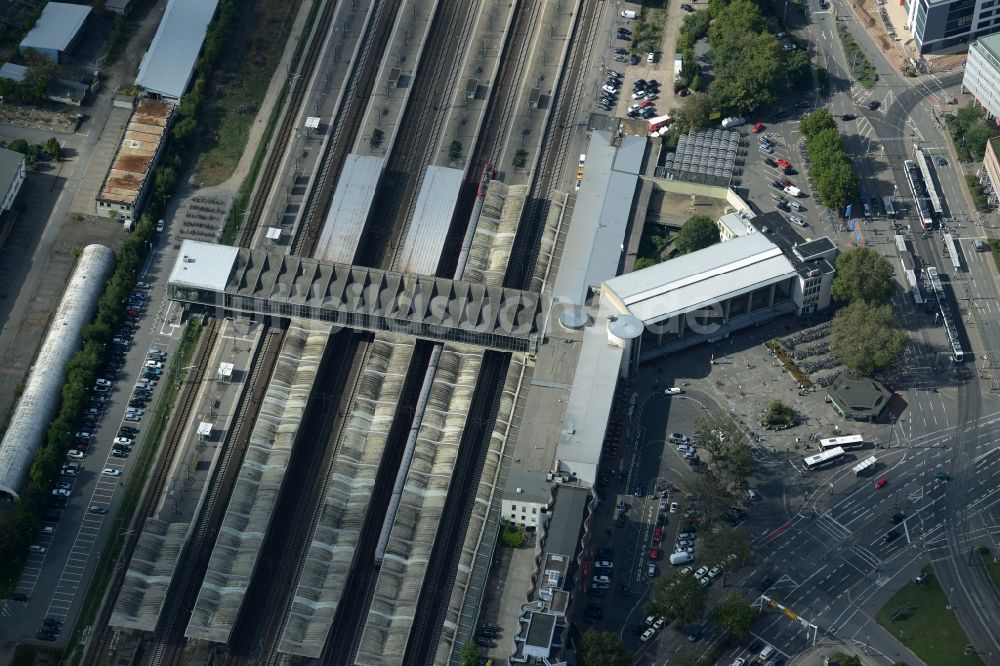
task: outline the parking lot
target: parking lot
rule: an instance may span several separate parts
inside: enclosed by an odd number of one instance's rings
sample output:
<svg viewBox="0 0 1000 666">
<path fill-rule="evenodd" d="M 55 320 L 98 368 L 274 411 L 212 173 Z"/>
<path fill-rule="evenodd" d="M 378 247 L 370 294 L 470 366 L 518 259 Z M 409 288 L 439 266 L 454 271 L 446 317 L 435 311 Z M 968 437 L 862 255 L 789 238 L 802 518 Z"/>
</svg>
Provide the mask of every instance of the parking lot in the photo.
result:
<svg viewBox="0 0 1000 666">
<path fill-rule="evenodd" d="M 161 255 L 153 251 L 137 287 L 125 305 L 125 322 L 117 333 L 108 362 L 92 388 L 90 405 L 67 456 L 39 533 L 13 596 L 0 604 L 2 635 L 10 639 L 33 634 L 38 641 L 59 642 L 62 622 L 68 621 L 82 598 L 88 578 L 100 555 L 100 546 L 108 537 L 107 530 L 116 512 L 133 452 L 144 444 L 143 431 L 159 391 L 158 383 L 167 367 L 177 327 L 166 319 L 168 306 L 163 287 L 145 283 L 157 272 Z"/>
</svg>

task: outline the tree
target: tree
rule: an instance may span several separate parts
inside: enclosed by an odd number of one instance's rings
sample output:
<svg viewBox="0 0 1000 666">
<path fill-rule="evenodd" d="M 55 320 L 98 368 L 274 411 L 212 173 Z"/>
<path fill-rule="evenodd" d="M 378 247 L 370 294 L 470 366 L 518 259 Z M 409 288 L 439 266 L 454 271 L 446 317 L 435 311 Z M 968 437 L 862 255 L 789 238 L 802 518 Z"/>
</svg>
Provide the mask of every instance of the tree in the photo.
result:
<svg viewBox="0 0 1000 666">
<path fill-rule="evenodd" d="M 799 125 L 800 131 L 807 140 L 821 131 L 828 129 L 832 129 L 836 130 L 837 126 L 828 108 L 822 107 L 803 117 Z"/>
<path fill-rule="evenodd" d="M 696 476 L 688 487 L 691 497 L 698 505 L 703 523 L 707 524 L 715 522 L 722 514 L 725 508 L 733 503 L 734 498 L 724 485 L 717 479 L 713 473 L 706 473 Z"/>
<path fill-rule="evenodd" d="M 831 290 L 832 297 L 839 301 L 851 303 L 858 301 L 865 301 L 874 305 L 886 303 L 890 300 L 895 290 L 894 268 L 887 260 L 870 247 L 858 247 L 842 253 L 836 259 L 836 275 L 832 281 Z"/>
<path fill-rule="evenodd" d="M 634 265 L 634 270 L 637 271 L 656 265 L 656 261 L 651 258 L 647 257 L 638 257 Z"/>
<path fill-rule="evenodd" d="M 504 523 L 501 534 L 501 541 L 506 548 L 516 549 L 521 547 L 524 542 L 524 527 L 520 525 L 516 525 L 508 523 Z"/>
<path fill-rule="evenodd" d="M 581 666 L 628 666 L 633 656 L 626 648 L 620 637 L 612 632 L 592 629 L 583 633 L 581 644 L 582 648 L 578 655 Z"/>
<path fill-rule="evenodd" d="M 691 575 L 675 575 L 658 579 L 654 584 L 652 597 L 648 607 L 651 612 L 669 618 L 675 618 L 680 624 L 689 624 L 700 619 L 704 613 L 708 591 Z"/>
<path fill-rule="evenodd" d="M 834 317 L 829 341 L 831 353 L 853 371 L 863 375 L 870 376 L 892 364 L 902 354 L 907 337 L 889 305 L 872 305 L 865 301 L 858 300 L 839 310 Z"/>
<path fill-rule="evenodd" d="M 465 644 L 460 652 L 461 666 L 478 666 L 481 655 L 480 651 L 475 644 L 470 642 Z"/>
<path fill-rule="evenodd" d="M 790 90 L 794 90 L 807 88 L 811 82 L 812 76 L 812 64 L 808 52 L 803 49 L 796 49 L 788 53 L 784 53 L 785 68 L 784 70 L 786 87 Z"/>
<path fill-rule="evenodd" d="M 730 573 L 736 569 L 750 562 L 752 558 L 752 547 L 750 535 L 745 528 L 724 526 L 707 535 L 701 555 L 705 561 L 714 561 L 724 563 L 726 572 Z M 730 559 L 730 555 L 735 555 L 735 559 Z"/>
<path fill-rule="evenodd" d="M 714 221 L 710 217 L 703 215 L 694 215 L 685 222 L 679 231 L 675 245 L 680 254 L 685 254 L 709 247 L 719 241 L 719 232 Z"/>
<path fill-rule="evenodd" d="M 741 639 L 748 635 L 750 629 L 758 614 L 742 597 L 738 592 L 734 592 L 713 608 L 710 614 L 713 622 L 722 629 L 728 632 L 736 639 Z"/>
<path fill-rule="evenodd" d="M 858 655 L 848 655 L 842 652 L 836 653 L 831 661 L 835 662 L 839 666 L 863 666 L 863 663 Z"/>
<path fill-rule="evenodd" d="M 45 144 L 45 151 L 47 152 L 57 161 L 61 161 L 61 147 L 58 141 L 55 137 L 50 137 Z"/>
<path fill-rule="evenodd" d="M 696 91 L 684 98 L 676 114 L 675 122 L 680 132 L 690 132 L 705 128 L 709 122 L 708 118 L 714 110 L 714 103 L 708 95 Z"/>
<path fill-rule="evenodd" d="M 762 417 L 761 421 L 762 427 L 779 429 L 793 425 L 797 422 L 797 417 L 793 408 L 778 400 L 770 402 L 768 409 Z"/>
<path fill-rule="evenodd" d="M 706 448 L 716 462 L 727 460 L 733 449 L 745 443 L 746 439 L 746 432 L 743 426 L 733 414 L 722 410 L 696 417 L 694 424 L 695 441 Z"/>
<path fill-rule="evenodd" d="M 734 482 L 743 481 L 752 474 L 754 459 L 749 446 L 745 443 L 732 448 L 728 455 L 729 463 L 728 473 Z"/>
</svg>

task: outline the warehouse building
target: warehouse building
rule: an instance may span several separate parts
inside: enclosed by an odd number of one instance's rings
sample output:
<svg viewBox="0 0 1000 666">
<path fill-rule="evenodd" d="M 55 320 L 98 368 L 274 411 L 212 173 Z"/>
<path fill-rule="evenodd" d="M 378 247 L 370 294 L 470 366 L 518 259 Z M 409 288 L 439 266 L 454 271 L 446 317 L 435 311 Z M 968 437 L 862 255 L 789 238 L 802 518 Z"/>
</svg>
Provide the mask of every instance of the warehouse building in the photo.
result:
<svg viewBox="0 0 1000 666">
<path fill-rule="evenodd" d="M 165 144 L 164 139 L 172 121 L 175 107 L 171 104 L 159 101 L 145 99 L 139 101 L 126 127 L 125 133 L 96 198 L 98 215 L 130 221 L 135 219 L 152 183 L 152 174 Z"/>
<path fill-rule="evenodd" d="M 26 163 L 25 156 L 21 153 L 4 148 L 0 148 L 0 214 L 10 211 L 23 183 L 26 173 Z"/>
<path fill-rule="evenodd" d="M 23 57 L 29 50 L 54 63 L 62 62 L 66 52 L 70 50 L 81 32 L 92 8 L 86 5 L 49 2 L 44 8 L 35 25 L 19 44 L 19 52 Z"/>
<path fill-rule="evenodd" d="M 218 0 L 169 0 L 163 17 L 149 48 L 142 58 L 135 83 L 151 97 L 176 104 L 190 85 L 197 60 L 202 48 L 208 27 L 214 15 Z"/>
<path fill-rule="evenodd" d="M 46 96 L 50 101 L 77 106 L 81 106 L 90 90 L 88 86 L 78 82 L 60 79 L 56 79 L 50 82 L 46 90 Z M 0 77 L 18 82 L 23 82 L 29 67 L 8 62 L 0 66 Z"/>
</svg>

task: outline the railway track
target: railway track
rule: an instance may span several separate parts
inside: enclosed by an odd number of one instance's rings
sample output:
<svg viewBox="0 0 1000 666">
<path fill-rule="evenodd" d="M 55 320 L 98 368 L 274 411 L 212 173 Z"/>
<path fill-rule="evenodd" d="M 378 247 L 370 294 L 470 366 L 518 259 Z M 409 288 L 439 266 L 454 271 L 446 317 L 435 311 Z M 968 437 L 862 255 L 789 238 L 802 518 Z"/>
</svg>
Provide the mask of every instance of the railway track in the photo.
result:
<svg viewBox="0 0 1000 666">
<path fill-rule="evenodd" d="M 529 53 L 528 47 L 533 30 L 542 8 L 541 0 L 521 0 L 517 6 L 512 28 L 504 44 L 498 82 L 493 90 L 485 112 L 486 116 L 477 145 L 470 159 L 462 192 L 456 206 L 458 210 L 471 210 L 478 191 L 483 168 L 488 164 L 499 164 L 502 158 L 503 146 L 514 116 L 517 98 L 516 89 L 518 82 L 522 80 Z M 456 221 L 450 230 L 439 269 L 439 275 L 453 278 L 467 226 L 462 216 L 456 214 Z"/>
<path fill-rule="evenodd" d="M 540 153 L 539 166 L 529 190 L 523 218 L 516 237 L 504 283 L 506 288 L 530 289 L 548 209 L 548 195 L 555 187 L 560 168 L 566 164 L 566 156 L 582 101 L 586 100 L 586 64 L 591 60 L 596 43 L 594 38 L 599 11 L 604 5 L 596 0 L 583 0 L 583 10 L 578 18 L 562 84 L 554 92 L 555 113 L 551 114 L 543 135 L 548 138 Z M 584 41 L 579 36 L 587 36 Z"/>
<path fill-rule="evenodd" d="M 177 566 L 178 576 L 172 581 L 168 595 L 169 600 L 163 612 L 155 637 L 150 646 L 150 656 L 147 662 L 151 666 L 185 663 L 183 650 L 185 643 L 184 633 L 190 613 L 200 588 L 195 583 L 201 580 L 207 567 L 215 535 L 223 517 L 245 453 L 256 414 L 261 404 L 284 338 L 284 328 L 272 327 L 267 330 L 263 344 L 258 349 L 242 400 L 237 406 L 237 418 L 224 445 L 225 449 L 210 483 L 210 489 L 200 516 L 196 517 L 197 527 Z"/>
<path fill-rule="evenodd" d="M 420 597 L 404 663 L 431 663 L 438 642 L 465 536 L 471 516 L 473 502 L 482 471 L 483 461 L 488 450 L 500 395 L 511 355 L 486 351 L 467 422 L 473 425 L 464 432 L 449 495 L 442 515 L 440 535 L 435 543 Z M 533 266 L 544 227 L 547 198 L 552 189 L 566 154 L 581 100 L 582 74 L 593 49 L 593 40 L 589 38 L 584 41 L 574 38 L 567 67 L 568 75 L 554 92 L 555 113 L 550 116 L 545 136 L 550 137 L 542 153 L 541 167 L 532 185 L 528 199 L 530 207 L 523 219 L 508 264 L 505 285 L 526 289 L 530 287 L 533 271 L 525 268 Z M 576 35 L 591 35 L 601 5 L 595 1 L 587 3 L 576 25 Z M 496 137 L 504 136 L 505 116 L 513 111 L 506 110 L 498 116 Z"/>
<path fill-rule="evenodd" d="M 366 107 L 370 100 L 369 92 L 374 88 L 378 74 L 379 59 L 373 59 L 373 54 L 385 54 L 395 17 L 401 5 L 401 0 L 377 0 L 376 18 L 369 27 L 369 32 L 361 40 L 363 47 L 353 71 L 358 72 L 350 81 L 338 109 L 327 152 L 321 159 L 321 167 L 317 177 L 317 183 L 305 205 L 303 230 L 293 245 L 293 252 L 300 256 L 312 256 L 331 202 L 333 193 L 347 157 L 362 126 Z"/>
</svg>

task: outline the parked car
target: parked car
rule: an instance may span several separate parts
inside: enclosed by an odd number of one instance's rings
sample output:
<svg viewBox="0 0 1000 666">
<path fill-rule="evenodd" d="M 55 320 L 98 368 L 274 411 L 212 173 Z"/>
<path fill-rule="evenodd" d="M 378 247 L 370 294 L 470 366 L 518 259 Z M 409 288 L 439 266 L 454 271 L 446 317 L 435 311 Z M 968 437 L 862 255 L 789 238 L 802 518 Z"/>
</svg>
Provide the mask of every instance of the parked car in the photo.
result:
<svg viewBox="0 0 1000 666">
<path fill-rule="evenodd" d="M 67 450 L 67 457 L 74 459 L 81 459 L 85 457 L 83 452 L 73 449 Z"/>
<path fill-rule="evenodd" d="M 44 554 L 48 549 L 44 546 L 36 544 L 32 544 L 29 548 L 29 552 L 37 554 Z"/>
<path fill-rule="evenodd" d="M 102 471 L 102 475 L 107 476 L 113 477 L 117 477 L 121 476 L 121 471 L 117 469 L 113 468 L 104 468 Z"/>
</svg>

